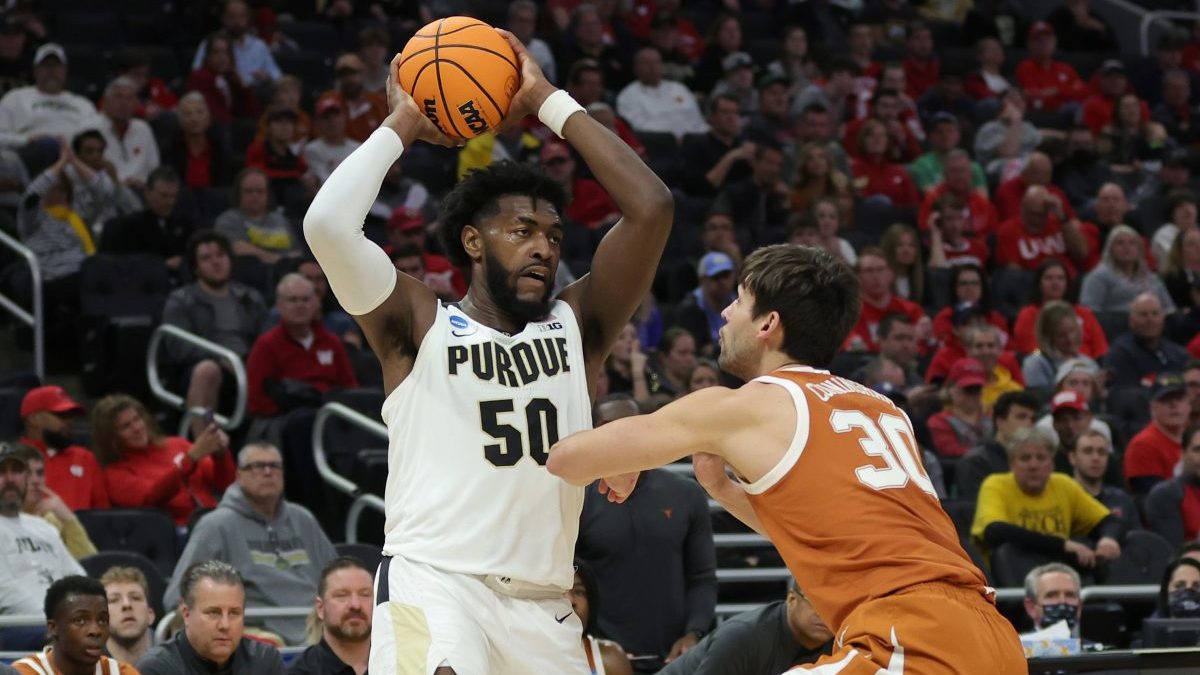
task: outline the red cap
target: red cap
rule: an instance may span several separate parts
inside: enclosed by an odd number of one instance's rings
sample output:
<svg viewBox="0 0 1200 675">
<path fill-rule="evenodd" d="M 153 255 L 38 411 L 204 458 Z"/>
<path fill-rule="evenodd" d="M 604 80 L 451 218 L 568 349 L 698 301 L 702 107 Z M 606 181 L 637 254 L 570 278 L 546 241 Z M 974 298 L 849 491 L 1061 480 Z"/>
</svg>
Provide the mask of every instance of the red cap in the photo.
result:
<svg viewBox="0 0 1200 675">
<path fill-rule="evenodd" d="M 426 222 L 424 217 L 419 210 L 409 208 L 401 206 L 393 210 L 388 222 L 389 229 L 393 229 L 401 231 L 407 231 L 423 228 Z"/>
<path fill-rule="evenodd" d="M 330 111 L 343 111 L 344 107 L 340 99 L 335 95 L 326 95 L 319 98 L 315 105 L 315 114 L 319 117 Z"/>
<path fill-rule="evenodd" d="M 75 412 L 82 413 L 84 408 L 72 399 L 68 395 L 62 387 L 56 386 L 44 386 L 30 390 L 23 398 L 20 409 L 20 417 L 26 418 L 35 413 L 47 411 L 57 413 Z"/>
<path fill-rule="evenodd" d="M 1074 390 L 1068 389 L 1064 389 L 1053 396 L 1051 403 L 1051 408 L 1052 414 L 1056 413 L 1061 410 L 1068 409 L 1082 411 L 1088 411 L 1088 404 L 1082 394 Z"/>
<path fill-rule="evenodd" d="M 1028 39 L 1032 40 L 1035 38 L 1047 35 L 1052 36 L 1056 35 L 1054 28 L 1047 21 L 1037 21 L 1031 25 L 1028 34 Z"/>
<path fill-rule="evenodd" d="M 948 381 L 960 387 L 982 386 L 986 384 L 986 371 L 978 360 L 970 358 L 961 358 L 954 362 L 947 376 Z"/>
</svg>

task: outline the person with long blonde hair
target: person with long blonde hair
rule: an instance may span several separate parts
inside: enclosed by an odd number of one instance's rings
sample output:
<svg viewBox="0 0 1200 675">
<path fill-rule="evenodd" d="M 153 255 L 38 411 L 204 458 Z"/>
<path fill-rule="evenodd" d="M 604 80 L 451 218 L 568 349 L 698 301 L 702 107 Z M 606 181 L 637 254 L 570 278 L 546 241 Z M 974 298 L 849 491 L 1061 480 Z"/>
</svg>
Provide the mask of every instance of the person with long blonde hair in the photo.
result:
<svg viewBox="0 0 1200 675">
<path fill-rule="evenodd" d="M 922 257 L 922 251 L 916 230 L 906 223 L 895 223 L 886 229 L 879 244 L 895 276 L 894 287 L 896 293 L 902 297 L 918 304 L 923 304 L 926 292 L 926 270 Z"/>
<path fill-rule="evenodd" d="M 838 207 L 844 213 L 849 213 L 853 205 L 853 195 L 848 177 L 837 169 L 827 147 L 819 143 L 810 143 L 800 147 L 796 162 L 797 170 L 790 198 L 790 204 L 793 211 L 802 211 L 813 207 L 817 201 L 826 198 L 833 199 Z"/>
<path fill-rule="evenodd" d="M 93 445 L 103 471 L 113 506 L 140 508 L 162 508 L 170 514 L 178 526 L 186 526 L 194 510 L 199 507 L 211 508 L 217 505 L 216 496 L 233 482 L 235 475 L 234 461 L 228 449 L 228 437 L 215 422 L 207 423 L 194 443 L 182 437 L 164 436 L 144 405 L 132 396 L 114 393 L 95 403 L 91 416 Z"/>
</svg>

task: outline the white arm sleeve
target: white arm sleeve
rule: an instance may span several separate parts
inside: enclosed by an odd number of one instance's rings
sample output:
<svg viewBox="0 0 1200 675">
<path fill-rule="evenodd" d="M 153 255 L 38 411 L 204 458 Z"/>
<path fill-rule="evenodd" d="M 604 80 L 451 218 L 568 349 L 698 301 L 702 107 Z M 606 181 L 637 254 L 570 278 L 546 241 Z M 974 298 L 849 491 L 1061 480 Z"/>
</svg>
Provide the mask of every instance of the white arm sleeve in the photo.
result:
<svg viewBox="0 0 1200 675">
<path fill-rule="evenodd" d="M 397 271 L 383 249 L 366 238 L 363 231 L 363 222 L 377 195 L 386 172 L 403 151 L 403 143 L 395 132 L 388 128 L 379 128 L 336 168 L 315 197 L 304 219 L 304 233 L 307 241 L 324 272 L 331 288 L 344 310 L 353 315 L 367 314 L 379 306 L 391 295 L 397 281 Z"/>
</svg>

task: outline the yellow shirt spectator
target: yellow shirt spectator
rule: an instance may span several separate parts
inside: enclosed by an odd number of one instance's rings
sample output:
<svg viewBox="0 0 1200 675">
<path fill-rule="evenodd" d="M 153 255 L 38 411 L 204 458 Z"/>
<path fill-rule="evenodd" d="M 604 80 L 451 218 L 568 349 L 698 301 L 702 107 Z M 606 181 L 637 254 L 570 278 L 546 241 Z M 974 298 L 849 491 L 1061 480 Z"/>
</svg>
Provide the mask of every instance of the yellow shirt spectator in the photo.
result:
<svg viewBox="0 0 1200 675">
<path fill-rule="evenodd" d="M 1020 489 L 1012 472 L 992 475 L 985 479 L 980 489 L 975 517 L 971 531 L 972 537 L 982 546 L 984 529 L 994 522 L 1004 522 L 1033 531 L 1066 539 L 1087 534 L 1110 513 L 1108 509 L 1088 493 L 1068 475 L 1053 472 L 1041 494 L 1033 497 Z"/>
</svg>

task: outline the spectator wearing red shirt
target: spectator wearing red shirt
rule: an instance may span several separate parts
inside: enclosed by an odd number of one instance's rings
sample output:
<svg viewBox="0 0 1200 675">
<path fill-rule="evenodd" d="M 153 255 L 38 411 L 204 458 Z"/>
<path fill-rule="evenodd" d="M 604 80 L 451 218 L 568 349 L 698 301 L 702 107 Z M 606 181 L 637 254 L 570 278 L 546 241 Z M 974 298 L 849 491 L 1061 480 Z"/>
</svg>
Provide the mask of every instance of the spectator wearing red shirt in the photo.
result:
<svg viewBox="0 0 1200 675">
<path fill-rule="evenodd" d="M 964 265 L 972 265 L 980 269 L 987 266 L 989 254 L 983 237 L 968 238 L 963 230 L 969 214 L 967 206 L 957 197 L 951 194 L 944 194 L 935 203 L 933 211 L 928 215 L 928 234 L 930 253 L 929 268 L 957 268 Z"/>
<path fill-rule="evenodd" d="M 444 280 L 460 298 L 465 295 L 467 290 L 467 282 L 461 270 L 453 265 L 445 256 L 429 252 L 426 246 L 426 219 L 421 212 L 403 207 L 397 207 L 392 213 L 388 222 L 388 246 L 384 248 L 390 257 L 395 249 L 410 246 L 414 246 L 422 252 L 424 272 L 428 284 L 430 276 L 440 277 L 436 283 L 440 286 Z"/>
<path fill-rule="evenodd" d="M 987 279 L 983 271 L 983 266 L 972 262 L 965 262 L 951 267 L 949 278 L 951 294 L 950 304 L 937 312 L 932 319 L 933 334 L 938 343 L 945 344 L 954 341 L 960 321 L 955 319 L 973 318 L 976 314 L 986 322 L 996 327 L 1001 332 L 1001 345 L 1007 347 L 1009 329 L 1007 319 L 992 308 Z"/>
<path fill-rule="evenodd" d="M 104 478 L 114 506 L 133 508 L 161 508 L 171 515 L 177 526 L 186 526 L 196 508 L 215 508 L 219 494 L 235 479 L 235 466 L 225 433 L 214 423 L 207 423 L 194 444 L 182 437 L 164 437 L 143 404 L 129 396 L 115 393 L 96 402 L 92 416 L 92 432 L 98 455 L 104 467 Z"/>
<path fill-rule="evenodd" d="M 859 254 L 857 266 L 861 295 L 861 309 L 858 321 L 846 340 L 845 349 L 853 351 L 878 352 L 877 332 L 879 323 L 885 316 L 895 313 L 907 315 L 917 327 L 917 344 L 924 344 L 930 333 L 930 321 L 919 304 L 904 299 L 894 294 L 892 288 L 894 274 L 883 252 L 875 247 L 867 247 Z"/>
<path fill-rule="evenodd" d="M 45 386 L 31 389 L 22 400 L 20 412 L 25 432 L 18 442 L 39 450 L 45 465 L 45 482 L 72 510 L 110 508 L 110 500 L 102 472 L 96 458 L 90 450 L 74 443 L 70 435 L 71 419 L 84 415 L 84 408 L 68 396 L 60 386 Z"/>
<path fill-rule="evenodd" d="M 1123 462 L 1124 474 L 1135 496 L 1144 496 L 1158 482 L 1172 478 L 1178 473 L 1182 451 L 1181 437 L 1189 421 L 1190 405 L 1182 378 L 1174 374 L 1165 374 L 1157 379 L 1150 404 L 1151 422 L 1132 438 L 1127 446 Z"/>
<path fill-rule="evenodd" d="M 962 230 L 965 237 L 974 241 L 976 246 L 985 247 L 988 236 L 995 232 L 999 221 L 995 208 L 987 197 L 974 188 L 972 162 L 966 152 L 961 150 L 950 150 L 943 162 L 943 182 L 932 189 L 923 197 L 918 213 L 918 226 L 923 231 L 930 230 L 930 220 L 936 204 L 944 198 L 951 198 L 962 207 Z"/>
<path fill-rule="evenodd" d="M 540 154 L 541 165 L 548 175 L 566 189 L 570 201 L 565 213 L 572 220 L 590 229 L 598 229 L 616 222 L 621 215 L 617 205 L 599 183 L 593 179 L 580 177 L 575 174 L 576 163 L 567 145 L 563 143 L 551 141 L 543 145 Z"/>
<path fill-rule="evenodd" d="M 232 177 L 232 162 L 229 151 L 222 137 L 212 126 L 212 120 L 205 98 L 198 92 L 189 92 L 182 97 L 176 110 L 179 132 L 165 142 L 161 149 L 163 164 L 173 167 L 181 177 L 185 186 L 195 189 L 227 186 Z"/>
<path fill-rule="evenodd" d="M 964 87 L 967 94 L 973 98 L 980 101 L 998 98 L 1011 88 L 1011 84 L 1003 73 L 1003 66 L 1005 58 L 1004 48 L 1001 42 L 993 37 L 986 37 L 979 40 L 976 45 L 976 53 L 980 66 L 979 70 L 969 73 L 964 81 Z"/>
<path fill-rule="evenodd" d="M 1077 103 L 1087 96 L 1088 89 L 1073 67 L 1066 63 L 1052 59 L 1058 42 L 1054 29 L 1045 21 L 1037 21 L 1031 27 L 1028 34 L 1029 57 L 1019 64 L 1015 74 L 1018 85 L 1023 89 L 1030 106 L 1035 110 L 1051 112 L 1059 111 L 1073 103 Z"/>
<path fill-rule="evenodd" d="M 252 118 L 258 115 L 259 106 L 253 90 L 240 80 L 236 66 L 229 38 L 223 33 L 215 33 L 208 38 L 203 64 L 188 76 L 186 91 L 198 91 L 204 96 L 214 120 L 222 124 L 229 124 L 234 117 Z"/>
<path fill-rule="evenodd" d="M 1035 185 L 1028 188 L 1021 202 L 1020 215 L 1007 221 L 1000 226 L 996 236 L 995 261 L 997 265 L 1010 266 L 1033 270 L 1046 259 L 1058 259 L 1074 274 L 1077 269 L 1076 265 L 1086 259 L 1088 251 L 1087 244 L 1078 220 L 1067 213 L 1063 200 L 1041 186 Z"/>
<path fill-rule="evenodd" d="M 915 23 L 909 27 L 907 35 L 907 56 L 903 62 L 907 86 L 906 93 L 913 100 L 918 99 L 938 82 L 940 71 L 940 62 L 933 56 L 934 44 L 932 32 L 929 26 L 923 23 Z"/>
<path fill-rule="evenodd" d="M 920 201 L 920 196 L 904 165 L 889 160 L 890 139 L 883 123 L 872 119 L 863 125 L 858 138 L 859 157 L 852 159 L 853 188 L 860 198 L 881 198 L 896 207 L 916 207 Z"/>
<path fill-rule="evenodd" d="M 271 109 L 266 115 L 266 130 L 263 138 L 253 141 L 246 150 L 245 166 L 261 169 L 267 177 L 278 203 L 286 203 L 286 196 L 296 190 L 306 190 L 312 195 L 318 186 L 315 177 L 308 175 L 308 165 L 304 158 L 293 150 L 293 139 L 298 118 L 296 111 L 288 107 L 278 106 Z"/>
<path fill-rule="evenodd" d="M 908 163 L 917 159 L 921 153 L 920 142 L 912 129 L 904 120 L 905 106 L 898 90 L 887 88 L 879 88 L 871 98 L 868 116 L 848 122 L 843 133 L 843 144 L 853 158 L 861 155 L 860 140 L 865 123 L 873 120 L 882 123 L 889 141 L 888 156 L 892 161 Z"/>
<path fill-rule="evenodd" d="M 1127 92 L 1131 91 L 1123 62 L 1117 59 L 1110 59 L 1103 62 L 1097 74 L 1099 92 L 1084 100 L 1080 121 L 1098 137 L 1106 126 L 1114 122 L 1113 115 L 1118 99 Z M 1150 120 L 1150 111 L 1145 101 L 1139 100 L 1143 122 Z"/>
<path fill-rule="evenodd" d="M 1036 334 L 1036 323 L 1044 302 L 1062 301 L 1071 305 L 1080 322 L 1082 332 L 1081 353 L 1093 359 L 1098 359 L 1108 351 L 1108 341 L 1102 327 L 1090 309 L 1072 300 L 1071 281 L 1068 269 L 1061 260 L 1049 259 L 1044 261 L 1037 267 L 1032 280 L 1029 304 L 1021 308 L 1016 317 L 1012 333 L 1014 350 L 1022 354 L 1031 354 L 1039 349 Z"/>
<path fill-rule="evenodd" d="M 1068 217 L 1075 217 L 1067 195 L 1056 185 L 1052 183 L 1053 171 L 1053 163 L 1047 155 L 1039 151 L 1031 153 L 1020 174 L 1002 182 L 997 188 L 993 200 L 997 215 L 1000 221 L 1006 221 L 1018 215 L 1022 199 L 1030 186 L 1043 186 L 1060 199 Z"/>
<path fill-rule="evenodd" d="M 982 398 L 983 387 L 987 382 L 987 375 L 982 365 L 976 359 L 962 358 L 955 362 L 949 370 L 944 387 L 949 402 L 946 408 L 930 417 L 927 424 L 931 436 L 933 449 L 939 457 L 961 458 L 970 449 L 981 444 L 992 436 L 992 418 L 984 409 Z"/>
<path fill-rule="evenodd" d="M 164 112 L 172 111 L 178 103 L 178 98 L 165 83 L 162 79 L 153 76 L 148 56 L 142 49 L 130 48 L 118 54 L 118 75 L 134 81 L 138 103 L 133 114 L 140 118 L 151 120 Z"/>
<path fill-rule="evenodd" d="M 320 319 L 320 306 L 313 284 L 301 275 L 293 273 L 284 276 L 277 285 L 276 306 L 280 316 L 279 323 L 256 340 L 247 358 L 246 368 L 249 385 L 246 409 L 256 417 L 273 417 L 285 412 L 284 407 L 270 393 L 276 383 L 289 382 L 304 383 L 322 394 L 335 388 L 357 387 L 357 380 L 341 341 L 324 327 Z"/>
<path fill-rule="evenodd" d="M 959 302 L 952 308 L 945 308 L 950 311 L 944 320 L 950 324 L 950 331 L 942 340 L 942 346 L 937 350 L 926 371 L 926 382 L 937 383 L 945 379 L 955 363 L 968 356 L 966 346 L 969 342 L 968 335 L 978 327 L 989 326 L 997 330 L 996 341 L 1001 348 L 1006 339 L 1007 331 L 1002 317 L 995 316 L 995 312 L 989 312 L 980 305 L 972 302 Z M 995 365 L 1003 366 L 1014 380 L 1023 384 L 1020 365 L 1011 352 L 999 350 Z M 938 328 L 937 319 L 942 317 L 935 317 L 935 332 Z M 995 324 L 998 317 L 1001 325 Z"/>
</svg>

